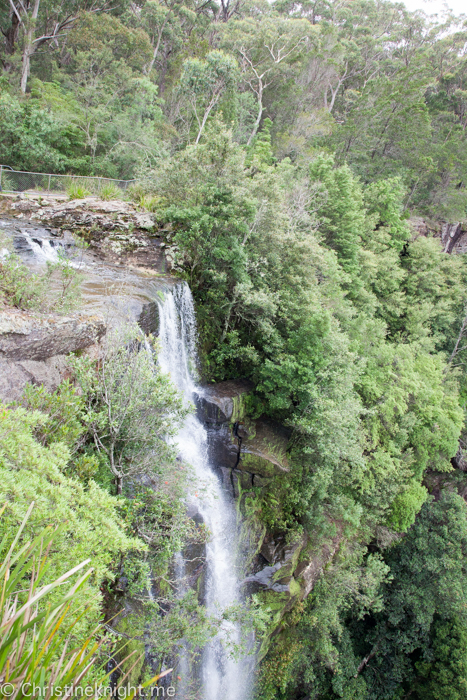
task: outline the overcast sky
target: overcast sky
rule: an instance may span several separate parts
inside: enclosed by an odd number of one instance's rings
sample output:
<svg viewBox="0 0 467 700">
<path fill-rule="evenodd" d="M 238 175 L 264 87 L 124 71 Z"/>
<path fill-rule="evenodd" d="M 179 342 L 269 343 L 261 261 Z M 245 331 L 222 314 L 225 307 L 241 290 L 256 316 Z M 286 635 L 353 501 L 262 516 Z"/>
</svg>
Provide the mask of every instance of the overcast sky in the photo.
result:
<svg viewBox="0 0 467 700">
<path fill-rule="evenodd" d="M 422 9 L 428 14 L 441 13 L 447 4 L 449 8 L 453 10 L 455 14 L 467 13 L 467 4 L 466 0 L 448 0 L 445 2 L 442 0 L 403 0 L 408 9 L 413 10 Z"/>
</svg>

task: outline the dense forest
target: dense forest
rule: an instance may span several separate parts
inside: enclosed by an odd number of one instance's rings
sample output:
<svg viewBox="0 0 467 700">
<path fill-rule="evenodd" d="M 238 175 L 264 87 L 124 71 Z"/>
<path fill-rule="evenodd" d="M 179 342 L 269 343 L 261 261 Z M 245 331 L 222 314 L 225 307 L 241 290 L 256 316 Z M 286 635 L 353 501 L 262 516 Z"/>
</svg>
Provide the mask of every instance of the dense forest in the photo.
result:
<svg viewBox="0 0 467 700">
<path fill-rule="evenodd" d="M 467 22 L 447 14 L 437 20 L 386 0 L 140 0 L 4 0 L 0 8 L 0 163 L 18 170 L 136 180 L 128 194 L 139 207 L 154 214 L 173 274 L 189 283 L 196 305 L 203 382 L 248 379 L 254 387 L 245 407 L 250 420 L 264 416 L 288 428 L 290 472 L 252 490 L 242 504 L 242 516 L 254 531 L 278 533 L 291 543 L 304 535 L 313 550 L 333 543 L 335 552 L 310 594 L 287 611 L 273 631 L 274 605 L 267 596 L 253 598 L 250 613 L 260 646 L 254 695 L 257 700 L 461 700 L 467 698 L 467 470 L 463 455 L 467 390 L 467 266 L 464 256 L 445 253 L 440 238 L 441 225 L 467 221 Z M 11 502 L 2 515 L 3 548 L 10 544 L 33 499 L 36 503 L 24 529 L 36 537 L 54 511 L 54 523 L 63 522 L 49 555 L 51 580 L 90 556 L 94 572 L 75 593 L 73 615 L 91 598 L 86 614 L 73 624 L 80 644 L 91 634 L 123 571 L 136 592 L 147 572 L 141 553 L 150 545 L 165 602 L 152 602 L 145 614 L 156 656 L 176 651 L 181 638 L 200 648 L 217 628 L 191 592 L 176 600 L 162 585 L 171 559 L 185 541 L 206 537 L 183 512 L 176 450 L 165 442 L 188 412 L 167 376 L 152 370 L 146 354 L 125 352 L 140 331 L 125 327 L 107 338 L 99 371 L 87 357 L 73 358 L 73 377 L 54 393 L 30 386 L 20 402 L 2 408 L 0 431 L 0 502 Z M 13 256 L 0 262 L 0 308 L 44 309 L 41 286 Z M 157 490 L 149 490 L 140 474 L 156 473 Z M 50 273 L 65 280 L 69 270 L 58 267 Z M 96 654 L 105 657 L 105 639 Z"/>
</svg>

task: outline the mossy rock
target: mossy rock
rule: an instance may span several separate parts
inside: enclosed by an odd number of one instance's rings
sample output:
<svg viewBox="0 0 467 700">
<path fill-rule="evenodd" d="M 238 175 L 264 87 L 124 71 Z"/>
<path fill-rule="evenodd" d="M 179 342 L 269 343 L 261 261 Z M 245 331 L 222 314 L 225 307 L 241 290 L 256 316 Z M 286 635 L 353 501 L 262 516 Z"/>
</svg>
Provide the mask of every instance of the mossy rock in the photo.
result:
<svg viewBox="0 0 467 700">
<path fill-rule="evenodd" d="M 245 430 L 246 436 L 241 440 L 240 458 L 237 468 L 264 477 L 271 477 L 277 475 L 286 475 L 289 471 L 289 466 L 286 451 L 290 433 L 284 427 L 269 420 L 260 419 L 254 422 L 254 430 L 251 430 L 249 424 Z"/>
<path fill-rule="evenodd" d="M 198 416 L 201 421 L 209 425 L 221 425 L 227 423 L 234 424 L 244 419 L 246 414 L 245 398 L 254 386 L 250 382 L 243 380 L 232 380 L 214 384 L 204 387 L 199 393 L 196 400 Z"/>
<path fill-rule="evenodd" d="M 272 636 L 276 631 L 280 624 L 285 614 L 290 608 L 291 597 L 289 593 L 285 592 L 276 592 L 270 591 L 262 591 L 257 594 L 257 599 L 263 608 L 267 609 L 271 616 L 258 653 L 258 661 L 261 661 L 267 653 Z"/>
</svg>

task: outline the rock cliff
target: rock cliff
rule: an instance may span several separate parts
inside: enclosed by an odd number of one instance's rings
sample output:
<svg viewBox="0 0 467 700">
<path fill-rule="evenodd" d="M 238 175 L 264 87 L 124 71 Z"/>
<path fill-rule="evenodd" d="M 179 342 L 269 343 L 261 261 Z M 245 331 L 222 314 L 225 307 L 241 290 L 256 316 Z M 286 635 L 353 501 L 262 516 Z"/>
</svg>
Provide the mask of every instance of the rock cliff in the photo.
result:
<svg viewBox="0 0 467 700">
<path fill-rule="evenodd" d="M 87 349 L 99 342 L 106 330 L 102 318 L 81 314 L 62 316 L 55 314 L 43 314 L 4 309 L 0 314 L 0 399 L 6 401 L 18 399 L 26 383 L 42 384 L 53 391 L 67 375 L 67 354 Z"/>
<path fill-rule="evenodd" d="M 197 412 L 207 429 L 211 464 L 221 473 L 225 485 L 236 499 L 241 511 L 246 496 L 251 490 L 257 495 L 274 489 L 275 479 L 287 479 L 290 469 L 287 452 L 290 433 L 286 428 L 265 418 L 252 420 L 247 417 L 248 396 L 253 390 L 252 383 L 242 380 L 222 382 L 205 387 L 197 399 Z M 304 599 L 311 591 L 326 565 L 333 559 L 343 540 L 342 527 L 336 523 L 332 527 L 334 533 L 327 541 L 316 544 L 309 535 L 298 536 L 294 541 L 288 541 L 283 533 L 269 532 L 263 527 L 256 528 L 254 534 L 254 551 L 250 561 L 248 574 L 243 582 L 245 593 L 256 593 L 272 613 L 269 629 L 260 651 L 260 656 L 265 654 L 271 636 L 280 630 L 283 617 L 297 602 Z"/>
</svg>

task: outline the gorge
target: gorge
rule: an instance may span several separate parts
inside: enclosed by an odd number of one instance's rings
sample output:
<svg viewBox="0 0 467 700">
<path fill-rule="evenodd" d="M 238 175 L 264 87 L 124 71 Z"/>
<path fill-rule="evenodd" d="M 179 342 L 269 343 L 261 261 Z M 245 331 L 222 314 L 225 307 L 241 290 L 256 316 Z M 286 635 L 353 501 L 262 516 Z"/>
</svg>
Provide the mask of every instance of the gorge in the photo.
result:
<svg viewBox="0 0 467 700">
<path fill-rule="evenodd" d="M 433 16 L 389 0 L 62 0 L 9 0 L 0 4 L 0 685 L 0 696 L 16 700 L 72 700 L 76 695 L 93 698 L 207 700 L 466 700 L 467 684 L 467 23 L 449 11 Z"/>
</svg>

